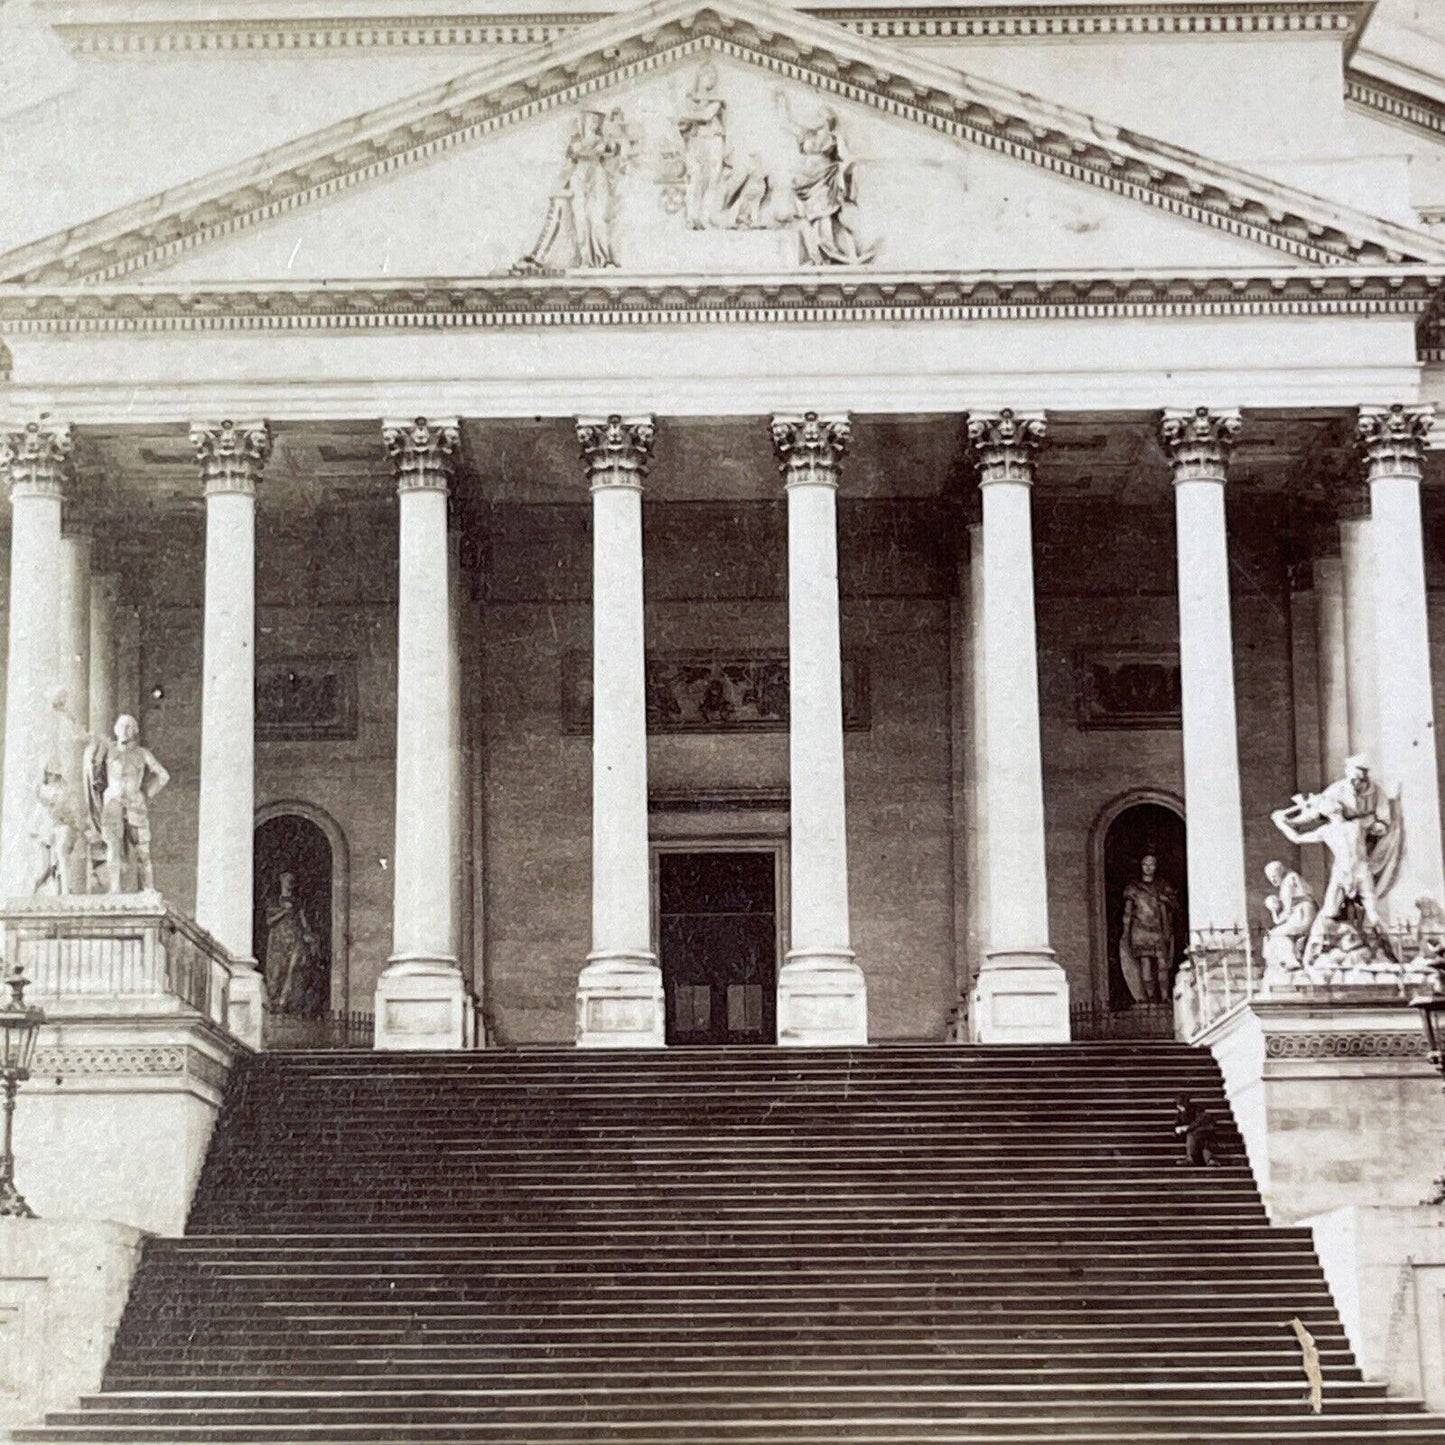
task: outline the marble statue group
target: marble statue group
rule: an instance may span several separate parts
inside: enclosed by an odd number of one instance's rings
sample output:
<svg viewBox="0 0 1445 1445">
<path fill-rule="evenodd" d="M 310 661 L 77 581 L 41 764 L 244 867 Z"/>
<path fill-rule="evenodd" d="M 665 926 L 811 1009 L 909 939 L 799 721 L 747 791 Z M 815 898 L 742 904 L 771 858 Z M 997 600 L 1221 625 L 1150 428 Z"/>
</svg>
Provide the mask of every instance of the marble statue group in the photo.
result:
<svg viewBox="0 0 1445 1445">
<path fill-rule="evenodd" d="M 116 720 L 111 738 L 92 738 L 83 751 L 79 795 L 73 793 L 56 761 L 47 762 L 36 790 L 36 804 L 30 831 L 36 850 L 33 892 L 71 893 L 152 891 L 155 885 L 151 851 L 150 803 L 169 781 L 169 773 L 152 752 L 141 744 L 137 719 L 124 714 Z M 77 850 L 82 866 L 78 876 L 75 867 Z"/>
<path fill-rule="evenodd" d="M 1330 869 L 1322 900 L 1298 871 L 1274 860 L 1264 870 L 1273 890 L 1265 902 L 1272 923 L 1263 940 L 1266 985 L 1357 984 L 1431 981 L 1432 963 L 1445 949 L 1445 917 L 1435 899 L 1417 898 L 1414 926 L 1391 933 L 1380 914 L 1380 899 L 1391 889 L 1399 870 L 1404 838 L 1400 798 L 1388 796 L 1371 775 L 1367 759 L 1357 755 L 1346 760 L 1345 775 L 1319 793 L 1295 795 L 1289 807 L 1274 810 L 1270 817 L 1281 834 L 1297 847 L 1319 843 L 1329 852 Z"/>
</svg>

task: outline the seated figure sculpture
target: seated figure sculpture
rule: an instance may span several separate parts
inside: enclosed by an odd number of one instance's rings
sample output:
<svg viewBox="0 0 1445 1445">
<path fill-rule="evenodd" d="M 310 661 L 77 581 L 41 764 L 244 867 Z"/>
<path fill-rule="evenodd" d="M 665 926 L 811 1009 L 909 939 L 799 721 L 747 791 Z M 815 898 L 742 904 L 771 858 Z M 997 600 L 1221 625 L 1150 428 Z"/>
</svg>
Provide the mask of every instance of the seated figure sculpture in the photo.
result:
<svg viewBox="0 0 1445 1445">
<path fill-rule="evenodd" d="M 1263 950 L 1267 983 L 1293 983 L 1299 981 L 1304 967 L 1304 949 L 1319 911 L 1319 904 L 1313 890 L 1298 872 L 1275 860 L 1266 865 L 1264 872 L 1274 891 L 1265 900 L 1273 925 L 1264 935 Z"/>
</svg>

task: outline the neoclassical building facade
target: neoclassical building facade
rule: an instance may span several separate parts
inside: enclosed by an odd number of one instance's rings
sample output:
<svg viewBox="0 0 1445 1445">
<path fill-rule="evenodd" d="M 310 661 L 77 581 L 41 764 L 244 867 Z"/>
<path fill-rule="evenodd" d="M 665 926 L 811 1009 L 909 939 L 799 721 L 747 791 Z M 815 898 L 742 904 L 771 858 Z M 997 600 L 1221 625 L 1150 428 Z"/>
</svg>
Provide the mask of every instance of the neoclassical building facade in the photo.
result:
<svg viewBox="0 0 1445 1445">
<path fill-rule="evenodd" d="M 1293 849 L 1268 816 L 1363 754 L 1404 815 L 1404 862 L 1385 902 L 1392 926 L 1444 891 L 1435 723 L 1442 552 L 1433 478 L 1444 247 L 1433 208 L 1445 111 L 1403 83 L 1394 19 L 1353 4 L 792 9 L 757 0 L 579 15 L 346 18 L 318 2 L 282 19 L 237 12 L 199 21 L 166 4 L 128 20 L 46 0 L 23 35 L 35 89 L 16 98 L 0 296 L 10 566 L 0 867 L 10 899 L 28 898 L 37 875 L 37 788 L 56 771 L 76 813 L 72 888 L 107 888 L 104 848 L 88 815 L 86 747 L 125 712 L 171 779 L 148 805 L 158 893 L 231 960 L 251 1042 L 285 1021 L 374 1014 L 378 1041 L 399 1046 L 1061 1039 L 1148 1004 L 1119 956 L 1125 894 L 1147 855 L 1173 894 L 1169 963 L 1200 941 L 1244 951 L 1266 923 L 1264 864 L 1279 857 L 1322 884 L 1324 848 Z M 97 122 L 125 94 L 143 119 L 120 139 Z"/>
</svg>

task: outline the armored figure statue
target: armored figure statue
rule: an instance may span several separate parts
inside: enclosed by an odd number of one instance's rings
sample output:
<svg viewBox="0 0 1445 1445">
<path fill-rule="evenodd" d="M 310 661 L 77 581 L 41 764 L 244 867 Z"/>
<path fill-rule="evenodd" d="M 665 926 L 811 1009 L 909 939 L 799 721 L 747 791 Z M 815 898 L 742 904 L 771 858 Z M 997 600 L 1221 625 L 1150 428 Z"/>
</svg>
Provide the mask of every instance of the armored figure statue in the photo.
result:
<svg viewBox="0 0 1445 1445">
<path fill-rule="evenodd" d="M 134 865 L 142 892 L 154 890 L 149 802 L 168 784 L 169 773 L 139 740 L 139 727 L 135 718 L 124 714 L 116 720 L 113 739 L 93 742 L 86 750 L 84 763 L 92 820 L 104 842 L 109 892 L 122 893 L 125 870 Z"/>
<path fill-rule="evenodd" d="M 1119 949 L 1121 970 L 1135 1002 L 1165 1002 L 1168 998 L 1178 929 L 1179 897 L 1173 886 L 1157 876 L 1157 859 L 1151 852 L 1140 860 L 1140 877 L 1127 885 L 1123 893 L 1124 907 Z"/>
</svg>

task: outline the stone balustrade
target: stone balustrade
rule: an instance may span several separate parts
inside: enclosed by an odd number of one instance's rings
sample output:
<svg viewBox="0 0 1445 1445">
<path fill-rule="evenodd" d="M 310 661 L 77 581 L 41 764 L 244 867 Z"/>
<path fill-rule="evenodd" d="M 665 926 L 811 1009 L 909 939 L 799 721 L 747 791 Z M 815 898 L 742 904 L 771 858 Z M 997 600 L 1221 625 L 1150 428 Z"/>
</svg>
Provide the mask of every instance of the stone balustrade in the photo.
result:
<svg viewBox="0 0 1445 1445">
<path fill-rule="evenodd" d="M 27 996 L 54 1018 L 101 1013 L 165 1013 L 190 1008 L 224 1028 L 228 1027 L 234 964 L 221 944 L 192 920 L 168 906 L 158 893 L 94 896 L 44 896 L 8 901 L 0 914 L 5 925 L 7 970 L 19 970 L 30 981 Z"/>
</svg>

